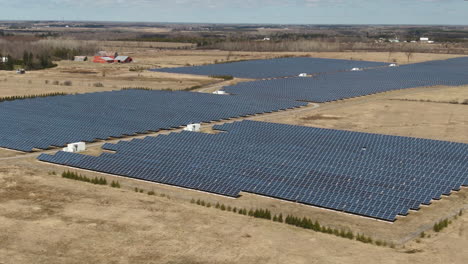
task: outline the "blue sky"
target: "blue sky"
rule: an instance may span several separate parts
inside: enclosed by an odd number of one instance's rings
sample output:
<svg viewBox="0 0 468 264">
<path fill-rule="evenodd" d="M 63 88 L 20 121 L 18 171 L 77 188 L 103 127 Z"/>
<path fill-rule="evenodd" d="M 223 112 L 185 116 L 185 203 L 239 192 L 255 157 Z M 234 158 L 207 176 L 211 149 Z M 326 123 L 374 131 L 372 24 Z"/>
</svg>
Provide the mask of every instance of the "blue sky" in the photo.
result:
<svg viewBox="0 0 468 264">
<path fill-rule="evenodd" d="M 123 0 L 23 0 L 19 1 L 5 0 L 0 0 L 1 20 L 62 20 L 82 20 L 127 21 L 174 22 L 227 23 L 264 23 L 287 24 L 445 24 L 468 25 L 468 1 L 460 0 Z"/>
</svg>

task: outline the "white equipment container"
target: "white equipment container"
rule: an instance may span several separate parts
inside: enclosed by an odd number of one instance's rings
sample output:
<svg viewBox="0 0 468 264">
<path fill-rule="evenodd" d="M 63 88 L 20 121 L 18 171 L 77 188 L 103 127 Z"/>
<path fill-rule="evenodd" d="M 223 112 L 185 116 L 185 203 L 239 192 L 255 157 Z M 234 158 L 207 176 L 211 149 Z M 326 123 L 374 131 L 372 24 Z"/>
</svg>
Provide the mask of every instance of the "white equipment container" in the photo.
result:
<svg viewBox="0 0 468 264">
<path fill-rule="evenodd" d="M 200 131 L 201 125 L 202 124 L 196 123 L 194 124 L 190 124 L 186 126 L 188 127 L 184 128 L 185 131 L 198 132 Z"/>
<path fill-rule="evenodd" d="M 77 143 L 72 143 L 67 145 L 67 147 L 63 148 L 63 151 L 68 152 L 78 152 L 85 151 L 86 149 L 86 143 L 84 142 L 75 142 Z"/>
</svg>

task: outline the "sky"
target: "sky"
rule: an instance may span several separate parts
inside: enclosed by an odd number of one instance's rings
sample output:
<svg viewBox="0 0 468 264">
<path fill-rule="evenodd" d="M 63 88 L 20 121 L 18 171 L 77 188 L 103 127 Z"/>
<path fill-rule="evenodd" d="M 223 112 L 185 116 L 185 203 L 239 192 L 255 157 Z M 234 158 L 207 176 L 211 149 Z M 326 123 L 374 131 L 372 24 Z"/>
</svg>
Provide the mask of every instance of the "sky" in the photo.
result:
<svg viewBox="0 0 468 264">
<path fill-rule="evenodd" d="M 0 0 L 0 20 L 58 20 L 117 21 L 160 22 L 215 23 L 318 24 L 408 24 L 451 25 L 468 25 L 468 0 L 462 0 L 23 0 L 19 1 L 5 0 Z"/>
</svg>

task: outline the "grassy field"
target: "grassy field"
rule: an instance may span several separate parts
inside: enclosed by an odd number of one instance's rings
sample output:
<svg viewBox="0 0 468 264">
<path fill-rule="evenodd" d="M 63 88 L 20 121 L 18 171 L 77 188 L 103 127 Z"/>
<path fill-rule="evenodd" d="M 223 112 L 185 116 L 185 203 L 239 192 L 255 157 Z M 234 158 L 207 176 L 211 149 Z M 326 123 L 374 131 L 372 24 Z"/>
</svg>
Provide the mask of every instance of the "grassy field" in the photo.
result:
<svg viewBox="0 0 468 264">
<path fill-rule="evenodd" d="M 276 116 L 272 117 L 266 116 L 259 117 L 258 120 L 272 122 L 345 130 L 403 136 L 415 137 L 468 143 L 468 105 L 436 102 L 425 102 L 425 100 L 432 100 L 446 102 L 454 100 L 463 101 L 468 98 L 466 91 L 468 86 L 461 87 L 442 87 L 418 88 L 395 91 L 358 98 L 323 104 L 319 108 L 312 111 L 302 111 L 297 114 L 293 113 L 287 116 Z M 410 99 L 416 101 L 407 101 L 402 99 Z"/>
<path fill-rule="evenodd" d="M 288 53 L 272 52 L 230 52 L 214 50 L 163 50 L 156 48 L 159 44 L 163 46 L 181 47 L 188 44 L 180 43 L 163 43 L 119 41 L 103 41 L 98 44 L 106 50 L 124 55 L 128 55 L 134 57 L 134 63 L 126 64 L 98 64 L 90 61 L 86 62 L 60 61 L 57 68 L 38 71 L 30 71 L 23 75 L 18 75 L 14 72 L 0 71 L 0 92 L 1 96 L 40 94 L 55 92 L 78 93 L 117 90 L 126 87 L 144 87 L 154 89 L 161 89 L 182 90 L 197 86 L 205 86 L 218 81 L 208 77 L 200 76 L 150 72 L 146 69 L 166 67 L 177 67 L 191 65 L 199 65 L 238 60 L 275 58 L 286 56 L 309 56 L 326 58 L 347 59 L 391 62 L 395 60 L 402 64 L 407 62 L 405 53 L 351 52 L 342 52 L 304 53 L 296 52 Z M 410 63 L 457 57 L 457 55 L 431 54 L 413 54 Z M 68 81 L 72 85 L 63 85 Z"/>
<path fill-rule="evenodd" d="M 122 190 L 64 179 L 57 175 L 52 175 L 37 169 L 24 169 L 13 165 L 1 168 L 0 182 L 3 186 L 0 191 L 0 263 L 168 263 L 349 263 L 428 263 L 464 263 L 468 255 L 465 246 L 468 241 L 468 220 L 467 213 L 457 219 L 440 233 L 426 232 L 426 238 L 421 238 L 395 249 L 366 244 L 269 221 L 204 207 L 178 200 L 170 193 L 157 190 L 154 197 L 145 194 L 152 189 L 150 185 L 143 185 L 144 193 L 138 193 L 126 187 L 126 181 L 121 181 Z"/>
<path fill-rule="evenodd" d="M 39 94 L 55 92 L 80 93 L 116 90 L 126 87 L 142 87 L 161 90 L 162 89 L 181 90 L 190 88 L 194 86 L 201 86 L 217 82 L 218 80 L 212 78 L 200 76 L 176 76 L 171 74 L 151 72 L 144 69 L 140 71 L 130 71 L 130 67 L 138 67 L 137 64 L 120 65 L 98 64 L 90 62 L 76 62 L 64 61 L 59 63 L 59 67 L 41 71 L 31 71 L 23 75 L 19 75 L 13 72 L 0 71 L 0 94 L 3 96 Z M 65 85 L 68 80 L 69 85 Z"/>
</svg>

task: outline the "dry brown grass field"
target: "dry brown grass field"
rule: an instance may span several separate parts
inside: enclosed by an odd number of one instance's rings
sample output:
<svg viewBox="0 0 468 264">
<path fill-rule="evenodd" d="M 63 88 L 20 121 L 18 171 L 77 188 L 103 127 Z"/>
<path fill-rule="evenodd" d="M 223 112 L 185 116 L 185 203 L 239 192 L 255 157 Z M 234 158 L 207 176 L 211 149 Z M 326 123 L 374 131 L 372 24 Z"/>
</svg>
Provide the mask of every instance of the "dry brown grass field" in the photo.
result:
<svg viewBox="0 0 468 264">
<path fill-rule="evenodd" d="M 191 65 L 199 65 L 238 60 L 275 58 L 285 56 L 307 56 L 327 58 L 362 60 L 391 62 L 396 61 L 401 64 L 407 63 L 407 56 L 403 53 L 353 52 L 322 52 L 318 53 L 304 52 L 231 52 L 216 50 L 167 50 L 156 48 L 169 46 L 180 47 L 188 44 L 180 43 L 164 43 L 120 41 L 102 41 L 98 44 L 105 50 L 133 57 L 136 62 L 127 64 L 100 64 L 90 61 L 84 62 L 62 61 L 58 62 L 58 67 L 45 70 L 28 72 L 24 75 L 18 75 L 13 72 L 0 71 L 0 96 L 25 95 L 59 92 L 78 93 L 116 90 L 126 87 L 144 87 L 154 89 L 162 89 L 181 90 L 196 86 L 204 86 L 219 81 L 208 77 L 189 75 L 180 75 L 150 72 L 145 69 L 167 67 L 177 67 Z M 422 54 L 414 53 L 410 61 L 412 63 L 457 57 L 459 55 L 431 54 Z M 71 81 L 71 86 L 62 85 L 67 81 Z M 130 72 L 131 68 L 139 70 Z M 92 55 L 88 58 L 92 61 Z"/>
<path fill-rule="evenodd" d="M 61 178 L 60 173 L 68 168 L 38 162 L 33 155 L 0 149 L 0 264 L 39 263 L 288 263 L 465 263 L 468 258 L 466 247 L 468 243 L 468 212 L 453 221 L 450 226 L 437 234 L 430 229 L 436 221 L 456 214 L 462 208 L 467 208 L 468 192 L 466 188 L 398 219 L 395 223 L 391 223 L 243 193 L 241 198 L 235 199 L 167 186 L 85 171 L 76 171 L 91 177 L 100 176 L 119 181 L 123 188 L 116 189 Z M 170 67 L 207 64 L 215 61 L 268 58 L 290 55 L 348 59 L 356 59 L 405 63 L 407 57 L 402 53 L 329 53 L 277 53 L 208 51 L 198 50 L 161 50 L 150 46 L 134 47 L 127 43 L 111 43 L 109 50 L 134 57 L 136 63 L 119 65 L 105 65 L 88 62 L 61 61 L 56 68 L 19 75 L 9 72 L 0 72 L 0 96 L 62 92 L 79 93 L 119 89 L 125 87 L 142 87 L 179 90 L 197 85 L 204 86 L 197 91 L 210 92 L 220 88 L 223 83 L 210 77 L 129 71 L 130 67 Z M 417 88 L 390 92 L 274 113 L 249 117 L 254 120 L 444 140 L 468 143 L 468 105 L 448 103 L 468 99 L 467 86 Z M 397 244 L 395 248 L 380 247 L 269 221 L 204 207 L 190 203 L 190 199 L 201 199 L 209 202 L 247 208 L 268 208 L 273 212 L 308 217 L 330 227 L 348 229 Z M 410 62 L 450 58 L 455 56 L 434 54 L 414 54 Z M 99 155 L 101 143 L 95 143 L 86 154 Z M 204 124 L 205 132 L 210 132 L 210 124 Z M 68 80 L 72 82 L 71 86 L 59 85 Z M 144 189 L 144 193 L 135 193 L 134 188 Z M 426 232 L 426 238 L 418 238 L 422 231 Z M 148 190 L 156 192 L 156 196 L 147 195 Z M 104 87 L 95 87 L 94 83 L 102 83 Z"/>
<path fill-rule="evenodd" d="M 468 99 L 467 93 L 468 85 L 459 87 L 440 87 L 418 88 L 395 91 L 346 100 L 323 104 L 319 108 L 312 111 L 301 111 L 297 113 L 293 112 L 289 115 L 270 117 L 266 115 L 258 118 L 258 120 L 272 122 L 346 130 L 402 136 L 416 137 L 457 142 L 468 143 L 468 105 L 447 103 L 452 100 L 463 101 Z M 423 102 L 426 100 L 435 100 L 438 102 Z M 417 101 L 405 101 L 404 99 L 415 100 Z"/>
<path fill-rule="evenodd" d="M 453 220 L 452 224 L 440 233 L 426 232 L 427 238 L 417 239 L 397 248 L 380 247 L 349 240 L 265 220 L 252 218 L 212 208 L 202 207 L 173 197 L 182 190 L 160 190 L 150 184 L 141 185 L 145 193 L 136 193 L 125 184 L 137 184 L 121 180 L 122 190 L 63 179 L 56 175 L 50 175 L 42 169 L 27 169 L 20 163 L 16 165 L 2 166 L 0 173 L 0 258 L 0 263 L 153 263 L 321 263 L 425 263 L 464 263 L 468 255 L 466 248 L 468 241 L 468 218 L 466 214 Z M 146 195 L 149 190 L 156 190 L 156 196 Z M 187 191 L 192 196 L 197 198 L 197 192 Z M 390 230 L 393 224 L 381 223 L 387 225 Z"/>
</svg>

